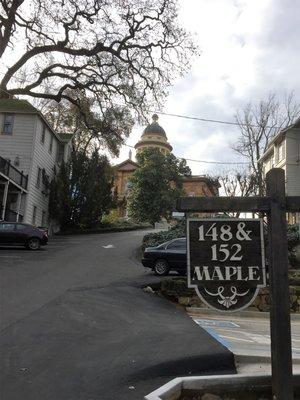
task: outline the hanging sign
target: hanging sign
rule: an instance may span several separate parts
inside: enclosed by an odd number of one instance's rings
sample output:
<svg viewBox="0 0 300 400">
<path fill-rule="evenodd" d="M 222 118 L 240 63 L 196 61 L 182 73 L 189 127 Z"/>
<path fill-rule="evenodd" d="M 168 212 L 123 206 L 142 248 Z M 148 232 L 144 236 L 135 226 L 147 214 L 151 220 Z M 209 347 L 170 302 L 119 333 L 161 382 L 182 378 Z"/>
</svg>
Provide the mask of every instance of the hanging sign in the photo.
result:
<svg viewBox="0 0 300 400">
<path fill-rule="evenodd" d="M 237 311 L 249 306 L 255 298 L 260 288 L 265 286 L 266 282 L 265 268 L 263 222 L 259 219 L 192 219 L 187 219 L 187 230 L 188 286 L 195 289 L 200 299 L 210 307 L 222 311 Z"/>
</svg>

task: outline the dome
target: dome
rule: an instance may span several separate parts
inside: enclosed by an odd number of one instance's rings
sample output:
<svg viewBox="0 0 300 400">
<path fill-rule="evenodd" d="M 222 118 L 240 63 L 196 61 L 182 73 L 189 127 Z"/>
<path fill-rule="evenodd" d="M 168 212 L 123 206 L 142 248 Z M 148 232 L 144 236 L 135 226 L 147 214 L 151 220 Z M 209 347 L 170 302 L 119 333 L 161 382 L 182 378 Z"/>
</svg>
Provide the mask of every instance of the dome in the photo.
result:
<svg viewBox="0 0 300 400">
<path fill-rule="evenodd" d="M 157 114 L 155 114 L 152 116 L 153 122 L 146 127 L 143 132 L 143 136 L 145 134 L 157 134 L 166 137 L 166 135 L 165 130 L 157 123 L 158 118 Z"/>
<path fill-rule="evenodd" d="M 137 152 L 143 151 L 144 149 L 151 148 L 156 148 L 160 150 L 165 155 L 170 153 L 173 149 L 171 145 L 168 142 L 166 134 L 163 128 L 158 124 L 157 119 L 158 121 L 158 116 L 155 114 L 152 116 L 153 122 L 147 126 L 144 130 L 140 140 L 135 146 Z"/>
</svg>

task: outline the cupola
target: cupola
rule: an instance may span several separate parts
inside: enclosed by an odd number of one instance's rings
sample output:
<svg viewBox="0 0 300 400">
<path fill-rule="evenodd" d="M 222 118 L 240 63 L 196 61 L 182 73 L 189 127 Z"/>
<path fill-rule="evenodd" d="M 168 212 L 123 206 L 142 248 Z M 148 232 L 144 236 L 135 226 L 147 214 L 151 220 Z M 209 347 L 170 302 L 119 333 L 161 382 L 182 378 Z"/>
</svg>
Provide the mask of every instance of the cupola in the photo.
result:
<svg viewBox="0 0 300 400">
<path fill-rule="evenodd" d="M 135 145 L 135 149 L 139 152 L 145 149 L 150 148 L 158 148 L 164 155 L 168 154 L 172 151 L 172 147 L 169 143 L 164 129 L 158 124 L 158 115 L 154 114 L 152 117 L 152 123 L 147 126 L 144 130 L 141 137 L 140 141 Z"/>
</svg>

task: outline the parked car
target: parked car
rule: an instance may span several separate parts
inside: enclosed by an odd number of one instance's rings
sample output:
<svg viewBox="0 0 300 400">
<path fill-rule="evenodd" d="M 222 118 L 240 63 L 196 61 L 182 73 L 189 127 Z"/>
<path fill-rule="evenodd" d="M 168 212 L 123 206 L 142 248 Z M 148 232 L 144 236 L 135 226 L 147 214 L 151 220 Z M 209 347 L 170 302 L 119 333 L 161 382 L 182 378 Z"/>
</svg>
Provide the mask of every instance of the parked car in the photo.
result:
<svg viewBox="0 0 300 400">
<path fill-rule="evenodd" d="M 48 237 L 47 232 L 39 229 L 29 224 L 22 223 L 16 222 L 10 222 L 0 221 L 0 246 L 24 246 L 31 250 L 38 250 L 41 246 L 46 245 L 48 241 Z"/>
<path fill-rule="evenodd" d="M 167 242 L 155 247 L 150 247 L 145 249 L 142 260 L 143 267 L 151 268 L 155 274 L 161 276 L 166 275 L 172 270 L 176 271 L 182 274 L 185 274 L 187 269 L 187 257 L 186 242 L 186 238 L 178 238 Z"/>
</svg>

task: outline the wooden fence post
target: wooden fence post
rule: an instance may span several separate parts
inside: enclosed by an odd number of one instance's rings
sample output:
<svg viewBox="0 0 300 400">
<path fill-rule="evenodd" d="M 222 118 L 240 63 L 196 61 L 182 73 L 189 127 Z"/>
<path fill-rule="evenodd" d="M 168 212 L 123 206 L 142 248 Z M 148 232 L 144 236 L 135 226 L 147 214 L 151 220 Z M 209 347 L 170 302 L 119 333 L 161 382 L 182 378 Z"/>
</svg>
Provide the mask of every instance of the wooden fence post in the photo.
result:
<svg viewBox="0 0 300 400">
<path fill-rule="evenodd" d="M 275 168 L 268 172 L 266 177 L 267 189 L 267 195 L 270 199 L 270 211 L 268 212 L 269 246 L 269 272 L 270 294 L 271 347 L 272 367 L 272 379 L 273 395 L 276 400 L 293 400 L 292 367 L 291 331 L 290 318 L 290 306 L 289 291 L 288 268 L 287 234 L 286 221 L 285 175 L 283 170 Z"/>
</svg>

